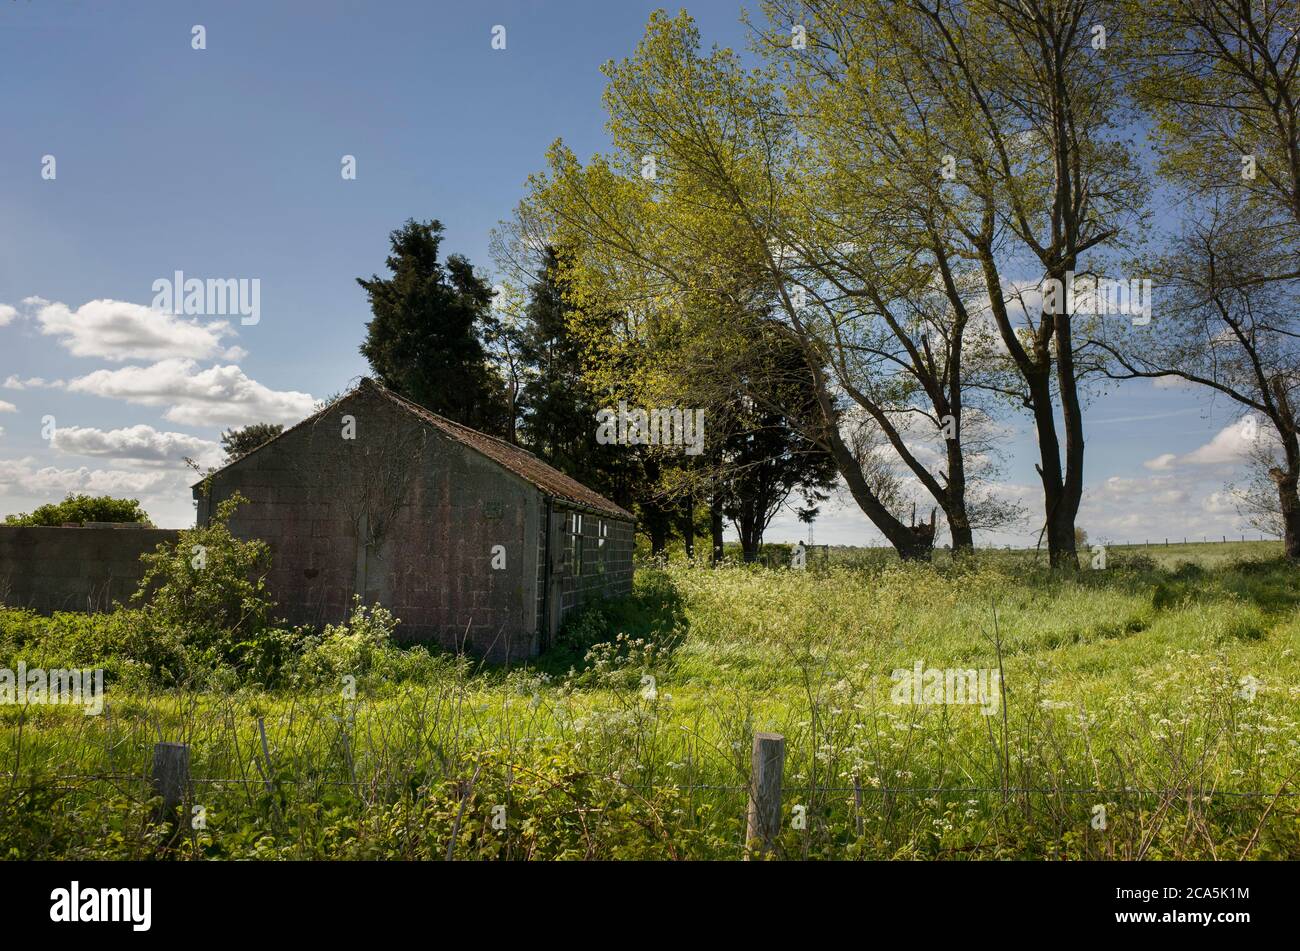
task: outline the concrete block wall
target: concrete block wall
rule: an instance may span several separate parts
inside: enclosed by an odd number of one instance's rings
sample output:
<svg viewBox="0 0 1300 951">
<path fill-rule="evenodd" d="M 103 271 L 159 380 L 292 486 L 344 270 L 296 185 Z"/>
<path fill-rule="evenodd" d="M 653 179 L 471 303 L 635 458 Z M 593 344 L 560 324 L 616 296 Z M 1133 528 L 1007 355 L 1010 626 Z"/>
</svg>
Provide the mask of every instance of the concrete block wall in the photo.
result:
<svg viewBox="0 0 1300 951">
<path fill-rule="evenodd" d="M 249 501 L 238 508 L 229 523 L 232 532 L 240 538 L 260 538 L 268 543 L 272 560 L 266 583 L 279 604 L 279 614 L 291 623 L 317 625 L 343 620 L 347 615 L 355 578 L 356 555 L 351 525 L 338 500 L 345 487 L 333 485 L 335 455 L 342 440 L 339 420 L 316 422 L 294 429 L 209 479 L 209 496 L 197 495 L 200 525 L 215 515 L 219 504 L 237 492 Z"/>
<path fill-rule="evenodd" d="M 578 510 L 565 510 L 565 527 L 563 536 L 566 552 L 564 577 L 561 582 L 562 602 L 562 617 L 594 599 L 627 595 L 632 592 L 634 535 L 634 523 L 588 512 L 582 512 L 583 557 L 581 573 L 574 572 L 572 564 L 569 518 Z M 599 543 L 602 521 L 607 531 L 604 544 Z"/>
<path fill-rule="evenodd" d="M 535 656 L 540 648 L 535 607 L 537 595 L 537 535 L 543 514 L 542 497 L 534 486 L 453 440 L 432 433 L 420 460 L 411 460 L 414 471 L 408 504 L 383 543 L 384 577 L 389 585 L 383 592 L 402 621 L 398 636 L 466 650 L 499 663 Z"/>
<path fill-rule="evenodd" d="M 96 525 L 92 527 L 28 527 L 0 526 L 0 602 L 13 607 L 28 607 L 46 615 L 55 611 L 94 611 L 110 609 L 115 601 L 128 603 L 145 572 L 139 556 L 154 551 L 159 544 L 176 542 L 179 532 L 171 530 Z"/>
<path fill-rule="evenodd" d="M 537 545 L 535 612 L 535 624 L 540 638 L 543 642 L 547 641 L 546 622 L 546 570 L 548 554 L 547 549 L 548 521 L 549 515 L 547 506 L 543 503 L 541 516 L 538 522 L 538 530 L 536 535 Z"/>
<path fill-rule="evenodd" d="M 241 537 L 260 537 L 269 543 L 273 562 L 267 583 L 290 622 L 317 625 L 341 621 L 350 614 L 353 593 L 361 594 L 364 603 L 381 603 L 401 619 L 397 637 L 469 651 L 499 663 L 537 654 L 537 535 L 543 507 L 537 488 L 468 448 L 428 427 L 382 396 L 363 390 L 348 396 L 315 421 L 292 430 L 212 478 L 211 497 L 200 502 L 201 521 L 236 490 L 250 500 L 231 518 L 231 530 Z M 505 569 L 492 569 L 492 547 L 505 547 Z M 351 416 L 355 439 L 343 439 L 344 416 Z"/>
</svg>

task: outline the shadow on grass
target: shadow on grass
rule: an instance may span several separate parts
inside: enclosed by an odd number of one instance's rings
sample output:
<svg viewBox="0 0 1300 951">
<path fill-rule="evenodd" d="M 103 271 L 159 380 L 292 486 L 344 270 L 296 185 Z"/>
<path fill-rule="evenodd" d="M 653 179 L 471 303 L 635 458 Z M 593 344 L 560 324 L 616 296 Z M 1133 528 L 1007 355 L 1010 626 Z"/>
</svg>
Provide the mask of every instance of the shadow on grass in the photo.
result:
<svg viewBox="0 0 1300 951">
<path fill-rule="evenodd" d="M 1300 607 L 1300 568 L 1283 558 L 1263 560 L 1244 560 L 1222 567 L 1208 568 L 1192 563 L 1185 563 L 1172 570 L 1157 569 L 1136 571 L 1122 570 L 1109 577 L 1088 578 L 1088 583 L 1101 587 L 1113 587 L 1133 593 L 1149 593 L 1152 607 L 1157 611 L 1174 609 L 1187 604 L 1216 602 L 1239 599 L 1258 608 L 1267 615 L 1285 615 Z"/>
<path fill-rule="evenodd" d="M 585 652 L 594 644 L 611 640 L 621 633 L 632 639 L 643 639 L 658 646 L 663 652 L 669 652 L 685 639 L 688 627 L 683 598 L 667 573 L 644 568 L 637 573 L 631 596 L 599 600 L 583 607 L 567 618 L 554 644 L 530 665 L 533 669 L 554 675 L 563 675 L 571 669 L 583 669 Z"/>
</svg>

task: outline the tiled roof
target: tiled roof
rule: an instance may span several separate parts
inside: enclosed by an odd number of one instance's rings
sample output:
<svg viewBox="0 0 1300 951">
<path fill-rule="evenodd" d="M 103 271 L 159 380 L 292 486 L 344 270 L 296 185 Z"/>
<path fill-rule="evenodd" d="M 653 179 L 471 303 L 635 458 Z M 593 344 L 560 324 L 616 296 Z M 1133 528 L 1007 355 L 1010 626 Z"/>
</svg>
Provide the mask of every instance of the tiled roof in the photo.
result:
<svg viewBox="0 0 1300 951">
<path fill-rule="evenodd" d="M 526 451 L 501 439 L 479 432 L 438 415 L 396 394 L 369 378 L 362 378 L 360 384 L 342 399 L 364 390 L 383 397 L 455 441 L 480 453 L 536 487 L 547 496 L 620 519 L 635 520 L 631 513 Z M 329 410 L 331 405 L 253 450 L 242 459 Z"/>
</svg>

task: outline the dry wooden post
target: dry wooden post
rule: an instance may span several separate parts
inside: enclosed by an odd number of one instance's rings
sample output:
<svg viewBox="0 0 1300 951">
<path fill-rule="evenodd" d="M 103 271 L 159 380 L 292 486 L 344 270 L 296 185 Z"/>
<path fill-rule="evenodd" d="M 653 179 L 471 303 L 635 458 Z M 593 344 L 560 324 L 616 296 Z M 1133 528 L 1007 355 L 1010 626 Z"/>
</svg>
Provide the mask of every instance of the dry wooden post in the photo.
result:
<svg viewBox="0 0 1300 951">
<path fill-rule="evenodd" d="M 863 803 L 863 789 L 860 778 L 857 774 L 854 774 L 853 779 L 855 810 L 855 820 L 856 834 L 860 839 L 864 830 L 862 813 Z"/>
<path fill-rule="evenodd" d="M 785 741 L 783 736 L 773 733 L 756 733 L 753 742 L 746 833 L 746 860 L 751 856 L 751 848 L 761 853 L 769 851 L 778 836 L 781 824 L 782 778 L 785 753 Z"/>
<path fill-rule="evenodd" d="M 159 819 L 171 816 L 182 801 L 186 798 L 189 784 L 189 746 L 184 743 L 160 742 L 155 745 L 152 768 L 152 782 L 154 794 L 161 797 L 163 801 L 159 814 Z"/>
<path fill-rule="evenodd" d="M 273 791 L 272 777 L 274 772 L 269 753 L 269 747 L 267 739 L 263 717 L 258 717 L 257 722 L 263 754 L 266 765 L 264 770 L 259 766 L 259 771 L 263 772 L 263 776 L 266 789 L 268 793 Z"/>
</svg>

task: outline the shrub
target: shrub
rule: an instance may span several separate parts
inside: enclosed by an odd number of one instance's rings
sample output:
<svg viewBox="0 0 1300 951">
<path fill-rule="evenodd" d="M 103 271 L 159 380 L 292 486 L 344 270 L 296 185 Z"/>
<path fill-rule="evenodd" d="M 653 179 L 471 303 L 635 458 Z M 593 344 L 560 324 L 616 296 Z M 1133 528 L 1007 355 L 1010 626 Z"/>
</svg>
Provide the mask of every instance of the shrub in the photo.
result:
<svg viewBox="0 0 1300 951">
<path fill-rule="evenodd" d="M 71 494 L 62 502 L 43 505 L 32 512 L 6 516 L 5 524 L 19 526 L 59 526 L 68 522 L 142 523 L 148 525 L 152 524 L 147 514 L 141 509 L 139 501 L 134 499 L 118 499 L 107 496 L 92 497 Z"/>
<path fill-rule="evenodd" d="M 1108 561 L 1108 566 L 1113 569 L 1135 574 L 1154 573 L 1159 569 L 1155 560 L 1147 554 L 1138 552 L 1112 550 L 1109 554 Z"/>
<path fill-rule="evenodd" d="M 593 646 L 610 640 L 620 633 L 652 644 L 664 654 L 670 653 L 685 636 L 684 603 L 669 574 L 656 569 L 643 569 L 635 579 L 633 595 L 596 599 L 569 614 L 556 640 L 554 656 L 547 658 L 547 663 L 568 664 L 581 657 Z"/>
<path fill-rule="evenodd" d="M 151 684 L 173 685 L 189 678 L 190 670 L 184 645 L 174 631 L 153 629 L 141 611 L 125 610 L 94 614 L 60 612 L 46 618 L 28 610 L 0 609 L 0 662 L 12 668 L 20 658 L 29 665 L 50 668 L 104 668 L 107 682 L 132 686 Z"/>
<path fill-rule="evenodd" d="M 227 522 L 245 498 L 237 493 L 218 505 L 214 518 L 204 527 L 182 531 L 174 544 L 160 544 L 155 552 L 141 556 L 147 569 L 133 600 L 147 603 L 149 623 L 155 631 L 176 633 L 186 645 L 194 661 L 212 667 L 224 664 L 235 668 L 242 676 L 268 684 L 277 680 L 283 667 L 295 654 L 303 635 L 277 627 L 272 615 L 275 607 L 264 580 L 270 563 L 268 545 L 260 540 L 240 540 L 230 532 Z"/>
<path fill-rule="evenodd" d="M 347 622 L 327 625 L 319 635 L 307 637 L 297 671 L 300 681 L 323 683 L 346 675 L 359 676 L 370 672 L 383 663 L 388 653 L 394 650 L 392 636 L 399 622 L 388 610 L 377 604 L 370 608 L 362 604 L 359 597 L 354 594 L 352 614 Z"/>
<path fill-rule="evenodd" d="M 294 671 L 293 681 L 300 686 L 338 685 L 344 676 L 396 683 L 414 680 L 430 683 L 447 674 L 464 679 L 472 663 L 468 656 L 445 653 L 433 654 L 422 645 L 400 646 L 393 637 L 400 622 L 392 613 L 380 605 L 367 606 L 354 594 L 352 613 L 346 622 L 326 626 L 319 634 L 306 634 L 301 644 L 301 656 Z"/>
</svg>

